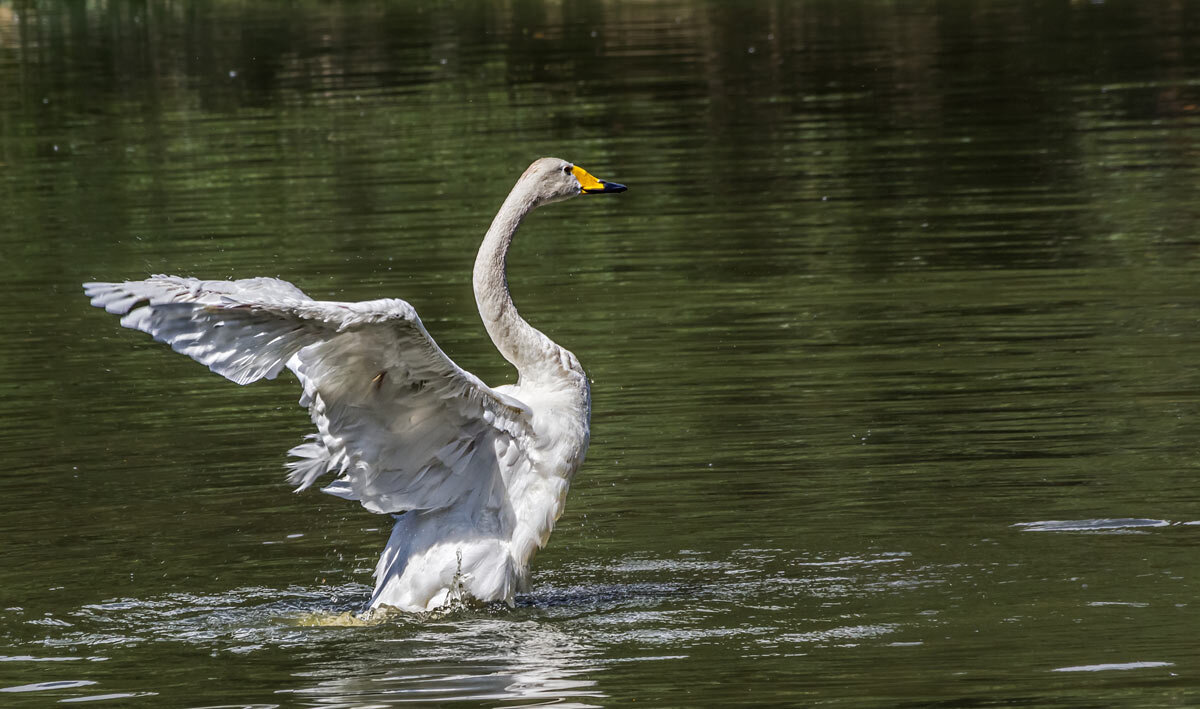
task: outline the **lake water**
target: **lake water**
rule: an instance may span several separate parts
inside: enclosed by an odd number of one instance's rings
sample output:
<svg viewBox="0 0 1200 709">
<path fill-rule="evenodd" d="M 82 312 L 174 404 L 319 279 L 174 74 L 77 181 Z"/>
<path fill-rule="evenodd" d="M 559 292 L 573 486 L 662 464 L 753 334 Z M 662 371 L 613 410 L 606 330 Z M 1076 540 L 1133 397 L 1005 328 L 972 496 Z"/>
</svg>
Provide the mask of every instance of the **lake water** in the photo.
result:
<svg viewBox="0 0 1200 709">
<path fill-rule="evenodd" d="M 571 706 L 1118 707 L 1200 704 L 1200 11 L 1185 2 L 550 2 L 272 3 L 0 2 L 0 447 L 0 705 L 17 707 L 89 701 L 124 706 Z M 623 196 L 558 204 L 529 218 L 511 257 L 514 296 L 528 319 L 578 355 L 594 380 L 593 444 L 558 527 L 516 607 L 361 625 L 329 624 L 362 607 L 391 521 L 317 492 L 292 495 L 282 476 L 285 453 L 310 427 L 291 377 L 239 388 L 88 306 L 79 284 L 167 273 L 215 278 L 277 275 L 324 299 L 406 298 L 457 362 L 495 385 L 515 379 L 479 325 L 468 276 L 479 239 L 517 175 L 538 155 L 557 155 L 631 187 Z"/>
</svg>

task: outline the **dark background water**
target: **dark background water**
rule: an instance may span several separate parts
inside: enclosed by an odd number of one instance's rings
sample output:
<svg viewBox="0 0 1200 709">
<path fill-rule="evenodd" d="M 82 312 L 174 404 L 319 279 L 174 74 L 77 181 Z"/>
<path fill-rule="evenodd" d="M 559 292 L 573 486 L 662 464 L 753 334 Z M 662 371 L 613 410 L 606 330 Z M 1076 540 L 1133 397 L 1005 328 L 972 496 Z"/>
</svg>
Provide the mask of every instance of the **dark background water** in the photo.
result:
<svg viewBox="0 0 1200 709">
<path fill-rule="evenodd" d="M 764 2 L 58 3 L 0 2 L 0 438 L 7 464 L 0 476 L 0 691 L 6 707 L 92 699 L 133 706 L 281 705 L 360 706 L 457 700 L 484 706 L 559 705 L 1160 706 L 1198 703 L 1200 315 L 1200 8 L 1187 2 Z M 563 157 L 632 188 L 619 198 L 570 202 L 534 214 L 514 248 L 511 279 L 522 313 L 581 358 L 594 380 L 593 445 L 556 532 L 516 609 L 348 628 L 327 625 L 363 604 L 389 521 L 321 494 L 289 495 L 281 462 L 309 425 L 290 378 L 239 389 L 89 307 L 78 284 L 165 272 L 212 278 L 277 275 L 324 299 L 407 298 L 457 362 L 495 384 L 513 380 L 480 328 L 468 282 L 475 248 L 494 211 L 525 165 L 542 154 Z"/>
</svg>

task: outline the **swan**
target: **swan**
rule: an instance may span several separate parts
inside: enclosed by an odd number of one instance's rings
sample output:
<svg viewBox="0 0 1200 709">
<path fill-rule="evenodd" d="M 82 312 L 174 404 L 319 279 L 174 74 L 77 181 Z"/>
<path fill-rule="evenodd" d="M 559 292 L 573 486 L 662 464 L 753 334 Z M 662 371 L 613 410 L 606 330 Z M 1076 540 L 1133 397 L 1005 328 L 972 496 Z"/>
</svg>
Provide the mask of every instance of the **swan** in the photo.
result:
<svg viewBox="0 0 1200 709">
<path fill-rule="evenodd" d="M 288 480 L 299 493 L 327 473 L 337 477 L 321 491 L 359 503 L 371 512 L 396 515 L 393 530 L 374 572 L 375 585 L 367 609 L 391 607 L 410 612 L 431 611 L 459 599 L 512 604 L 516 592 L 528 588 L 530 559 L 546 542 L 563 509 L 569 485 L 589 444 L 590 392 L 587 378 L 576 357 L 520 317 L 507 284 L 507 252 L 522 221 L 534 208 L 576 196 L 624 192 L 625 185 L 599 180 L 580 167 L 555 157 L 533 162 L 518 180 L 489 227 L 473 265 L 473 289 L 481 319 L 496 348 L 519 372 L 518 384 L 490 387 L 454 363 L 433 340 L 408 301 L 393 298 L 351 303 L 313 300 L 291 283 L 270 277 L 219 281 L 159 275 L 141 281 L 83 283 L 92 305 L 123 316 L 120 325 L 147 333 L 240 385 L 275 376 L 286 366 L 302 384 L 301 405 L 308 407 L 317 432 L 289 451 Z"/>
</svg>

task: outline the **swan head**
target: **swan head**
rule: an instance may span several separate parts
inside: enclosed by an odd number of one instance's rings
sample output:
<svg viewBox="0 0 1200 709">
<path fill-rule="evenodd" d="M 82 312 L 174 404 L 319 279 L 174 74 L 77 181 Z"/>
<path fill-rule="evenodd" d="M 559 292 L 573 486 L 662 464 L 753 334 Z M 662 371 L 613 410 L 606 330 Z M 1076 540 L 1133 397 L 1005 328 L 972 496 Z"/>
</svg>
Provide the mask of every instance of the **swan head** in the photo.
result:
<svg viewBox="0 0 1200 709">
<path fill-rule="evenodd" d="M 536 204 L 544 204 L 563 200 L 582 194 L 607 194 L 623 192 L 627 189 L 624 185 L 597 179 L 584 169 L 564 160 L 556 158 L 540 158 L 529 166 L 518 182 L 525 185 L 532 190 Z"/>
</svg>

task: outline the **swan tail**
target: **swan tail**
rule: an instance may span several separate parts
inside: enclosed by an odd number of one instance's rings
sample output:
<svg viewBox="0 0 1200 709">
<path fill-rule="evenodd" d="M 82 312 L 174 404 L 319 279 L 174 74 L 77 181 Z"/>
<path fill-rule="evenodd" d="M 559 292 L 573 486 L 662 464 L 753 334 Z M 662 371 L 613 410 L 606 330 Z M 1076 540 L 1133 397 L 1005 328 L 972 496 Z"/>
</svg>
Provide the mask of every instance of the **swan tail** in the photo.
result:
<svg viewBox="0 0 1200 709">
<path fill-rule="evenodd" d="M 469 601 L 486 603 L 504 602 L 511 606 L 521 580 L 507 542 L 464 527 L 447 529 L 449 521 L 444 511 L 431 512 L 411 511 L 398 516 L 387 545 L 378 562 L 375 572 L 375 589 L 367 606 L 372 609 L 387 605 L 408 612 L 426 612 L 458 602 Z"/>
</svg>

